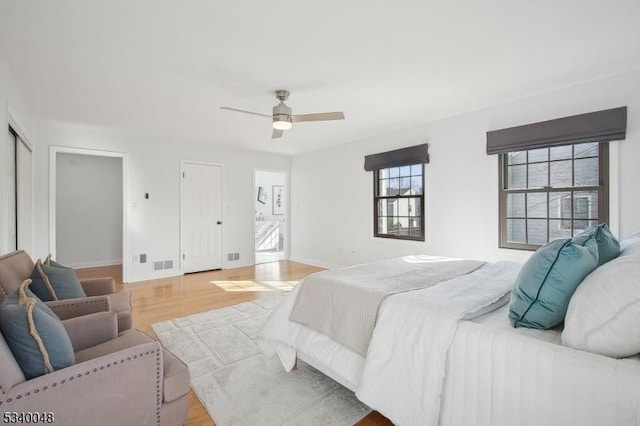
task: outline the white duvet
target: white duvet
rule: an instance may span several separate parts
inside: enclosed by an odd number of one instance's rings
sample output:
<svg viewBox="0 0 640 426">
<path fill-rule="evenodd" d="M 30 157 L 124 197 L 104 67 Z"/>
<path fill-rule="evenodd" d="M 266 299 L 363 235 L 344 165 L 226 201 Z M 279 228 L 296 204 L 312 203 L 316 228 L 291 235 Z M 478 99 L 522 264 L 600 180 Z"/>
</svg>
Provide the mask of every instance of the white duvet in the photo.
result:
<svg viewBox="0 0 640 426">
<path fill-rule="evenodd" d="M 446 284 L 388 297 L 381 305 L 378 318 L 366 359 L 323 335 L 300 324 L 288 321 L 296 296 L 295 288 L 275 311 L 260 332 L 261 336 L 272 343 L 284 367 L 288 371 L 294 366 L 298 351 L 330 369 L 338 380 L 353 390 L 362 401 L 391 419 L 394 423 L 404 425 L 436 425 L 438 420 L 446 357 L 459 319 L 472 317 L 496 308 L 506 302 L 520 265 L 512 262 L 499 262 L 485 265 L 473 273 L 450 280 Z"/>
</svg>

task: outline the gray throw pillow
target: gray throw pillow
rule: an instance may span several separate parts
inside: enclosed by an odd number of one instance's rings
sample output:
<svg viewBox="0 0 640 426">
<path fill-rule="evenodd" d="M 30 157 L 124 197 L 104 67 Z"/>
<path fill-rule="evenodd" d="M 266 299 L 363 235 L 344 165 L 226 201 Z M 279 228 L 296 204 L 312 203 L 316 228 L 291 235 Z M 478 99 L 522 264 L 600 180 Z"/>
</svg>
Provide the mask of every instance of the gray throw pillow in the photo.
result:
<svg viewBox="0 0 640 426">
<path fill-rule="evenodd" d="M 0 327 L 7 343 L 26 379 L 37 377 L 75 364 L 75 356 L 70 339 L 60 319 L 41 301 L 27 288 L 32 281 L 28 279 L 21 284 L 19 289 L 7 297 L 0 305 Z"/>
<path fill-rule="evenodd" d="M 61 300 L 86 297 L 86 294 L 81 286 L 73 269 L 63 267 L 47 266 L 38 259 L 31 276 L 32 282 L 31 289 L 35 295 L 43 301 Z"/>
</svg>

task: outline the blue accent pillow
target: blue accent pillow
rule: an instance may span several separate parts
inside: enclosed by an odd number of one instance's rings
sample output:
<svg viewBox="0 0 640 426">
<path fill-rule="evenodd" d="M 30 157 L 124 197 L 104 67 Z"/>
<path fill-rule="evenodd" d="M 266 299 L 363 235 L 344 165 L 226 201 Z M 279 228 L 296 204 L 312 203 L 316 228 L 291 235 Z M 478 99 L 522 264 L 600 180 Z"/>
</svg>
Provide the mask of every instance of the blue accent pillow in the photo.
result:
<svg viewBox="0 0 640 426">
<path fill-rule="evenodd" d="M 43 301 L 48 301 L 87 297 L 81 285 L 73 269 L 62 267 L 49 266 L 44 264 L 38 259 L 31 276 L 32 283 L 31 289 L 38 298 Z"/>
<path fill-rule="evenodd" d="M 606 223 L 603 223 L 598 225 L 590 227 L 581 233 L 574 237 L 574 241 L 581 241 L 590 236 L 594 236 L 598 244 L 599 260 L 598 266 L 600 266 L 619 256 L 620 252 L 620 243 L 612 233 Z"/>
<path fill-rule="evenodd" d="M 553 328 L 563 322 L 571 297 L 584 278 L 598 266 L 598 246 L 594 236 L 576 242 L 571 239 L 562 239 L 553 241 L 537 250 L 523 266 L 516 280 L 512 293 L 509 317 L 514 327 L 521 327 L 541 329 Z"/>
<path fill-rule="evenodd" d="M 21 284 L 19 289 L 7 297 L 0 305 L 0 327 L 6 341 L 26 379 L 37 377 L 75 364 L 75 356 L 70 339 L 60 319 L 41 301 L 27 288 L 32 281 L 28 279 Z"/>
</svg>

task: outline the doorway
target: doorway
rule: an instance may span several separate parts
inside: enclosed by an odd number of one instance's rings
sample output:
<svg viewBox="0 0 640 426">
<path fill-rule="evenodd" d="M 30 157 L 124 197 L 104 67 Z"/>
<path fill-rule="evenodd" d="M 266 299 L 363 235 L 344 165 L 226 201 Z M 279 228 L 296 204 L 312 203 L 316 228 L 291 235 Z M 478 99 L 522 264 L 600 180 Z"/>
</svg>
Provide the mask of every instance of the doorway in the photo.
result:
<svg viewBox="0 0 640 426">
<path fill-rule="evenodd" d="M 254 170 L 254 182 L 255 250 L 255 264 L 279 261 L 287 258 L 286 252 L 287 248 L 288 204 L 288 196 L 287 173 L 279 171 Z"/>
<path fill-rule="evenodd" d="M 183 161 L 181 165 L 181 232 L 182 272 L 187 273 L 218 269 L 222 269 L 222 205 L 223 201 L 222 184 L 222 166 L 200 162 Z"/>
<path fill-rule="evenodd" d="M 70 267 L 78 268 L 117 265 L 122 269 L 123 282 L 127 282 L 128 273 L 126 233 L 126 154 L 108 151 L 52 146 L 50 152 L 50 172 L 49 251 L 56 260 Z"/>
</svg>

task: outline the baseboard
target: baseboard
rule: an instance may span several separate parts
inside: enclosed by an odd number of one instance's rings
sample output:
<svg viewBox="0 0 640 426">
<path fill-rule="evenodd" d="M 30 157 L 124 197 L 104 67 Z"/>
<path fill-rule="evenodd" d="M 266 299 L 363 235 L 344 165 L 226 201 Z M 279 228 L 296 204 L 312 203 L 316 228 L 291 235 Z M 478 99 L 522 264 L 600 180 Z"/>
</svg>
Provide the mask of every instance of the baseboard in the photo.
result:
<svg viewBox="0 0 640 426">
<path fill-rule="evenodd" d="M 99 260 L 83 262 L 65 262 L 64 265 L 70 268 L 78 269 L 109 266 L 118 265 L 122 265 L 123 261 L 120 257 L 120 259 L 104 260 Z"/>
<path fill-rule="evenodd" d="M 156 271 L 142 274 L 131 274 L 128 278 L 127 276 L 127 282 L 123 284 L 131 284 L 143 281 L 155 280 L 158 279 L 176 277 L 184 275 L 181 270 L 177 269 L 170 269 L 166 270 Z"/>
<path fill-rule="evenodd" d="M 305 258 L 294 256 L 289 256 L 289 260 L 314 266 L 321 267 L 327 269 L 335 269 L 340 268 L 344 265 L 334 264 L 336 263 L 325 262 L 320 260 Z"/>
</svg>

